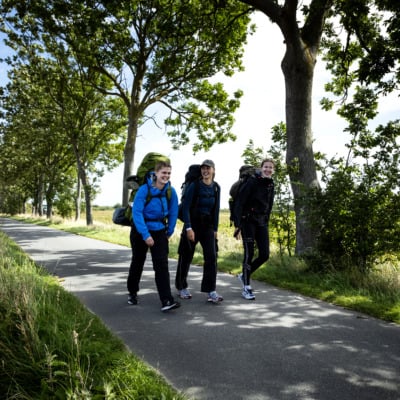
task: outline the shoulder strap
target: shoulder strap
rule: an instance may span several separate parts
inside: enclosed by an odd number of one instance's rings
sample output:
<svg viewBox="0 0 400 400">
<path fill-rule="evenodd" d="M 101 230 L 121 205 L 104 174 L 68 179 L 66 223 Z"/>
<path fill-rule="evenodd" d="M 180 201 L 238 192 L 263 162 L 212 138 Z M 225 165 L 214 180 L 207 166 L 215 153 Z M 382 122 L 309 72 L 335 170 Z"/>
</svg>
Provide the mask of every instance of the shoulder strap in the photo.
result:
<svg viewBox="0 0 400 400">
<path fill-rule="evenodd" d="M 165 197 L 161 195 L 153 196 L 152 196 L 149 185 L 147 185 L 148 192 L 146 197 L 145 206 L 148 204 L 153 197 Z M 169 207 L 169 201 L 171 200 L 172 196 L 172 192 L 171 185 L 169 185 L 166 190 L 166 192 L 165 196 L 167 200 Z"/>
</svg>

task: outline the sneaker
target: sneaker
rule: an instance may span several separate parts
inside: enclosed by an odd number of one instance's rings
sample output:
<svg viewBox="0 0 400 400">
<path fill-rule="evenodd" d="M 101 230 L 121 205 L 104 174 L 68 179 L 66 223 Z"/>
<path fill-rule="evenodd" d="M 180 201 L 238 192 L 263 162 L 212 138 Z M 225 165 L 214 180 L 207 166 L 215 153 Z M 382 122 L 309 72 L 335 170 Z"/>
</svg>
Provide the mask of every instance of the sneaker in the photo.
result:
<svg viewBox="0 0 400 400">
<path fill-rule="evenodd" d="M 247 300 L 255 300 L 255 296 L 252 291 L 252 289 L 248 287 L 244 287 L 242 293 L 242 297 Z"/>
<path fill-rule="evenodd" d="M 237 276 L 237 277 L 240 282 L 242 287 L 244 288 L 244 286 L 243 273 L 239 273 Z"/>
<path fill-rule="evenodd" d="M 127 303 L 130 305 L 137 305 L 138 303 L 138 296 L 136 295 L 128 295 L 128 299 Z"/>
<path fill-rule="evenodd" d="M 219 295 L 216 291 L 211 291 L 213 292 L 209 292 L 207 300 L 208 302 L 217 303 L 223 301 L 223 297 Z"/>
<path fill-rule="evenodd" d="M 191 293 L 190 292 L 187 288 L 180 290 L 178 294 L 178 296 L 182 299 L 191 299 L 192 297 Z"/>
<path fill-rule="evenodd" d="M 167 301 L 162 303 L 161 311 L 164 312 L 168 311 L 172 309 L 175 309 L 180 307 L 180 303 L 173 300 L 171 301 Z"/>
</svg>

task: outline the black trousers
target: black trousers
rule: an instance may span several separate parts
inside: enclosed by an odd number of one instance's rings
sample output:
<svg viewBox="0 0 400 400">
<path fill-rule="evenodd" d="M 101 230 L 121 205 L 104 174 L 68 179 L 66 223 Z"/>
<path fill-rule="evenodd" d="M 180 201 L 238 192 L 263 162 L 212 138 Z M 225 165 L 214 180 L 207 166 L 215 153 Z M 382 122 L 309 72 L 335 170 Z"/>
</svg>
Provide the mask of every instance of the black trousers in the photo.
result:
<svg viewBox="0 0 400 400">
<path fill-rule="evenodd" d="M 204 262 L 203 267 L 203 275 L 201 285 L 201 292 L 210 292 L 216 290 L 217 264 L 217 244 L 213 227 L 208 224 L 200 224 L 192 226 L 195 234 L 195 242 L 192 242 L 187 239 L 186 231 L 184 227 L 180 239 L 178 250 L 179 255 L 175 280 L 175 285 L 178 290 L 180 290 L 188 287 L 187 278 L 197 243 L 201 244 L 203 251 Z"/>
<path fill-rule="evenodd" d="M 244 254 L 242 268 L 244 284 L 246 285 L 250 285 L 250 275 L 268 260 L 270 255 L 269 232 L 268 225 L 266 224 L 261 225 L 252 221 L 243 221 L 241 229 L 242 241 L 244 250 Z M 258 253 L 256 258 L 254 258 L 255 254 L 255 245 L 257 245 Z"/>
<path fill-rule="evenodd" d="M 130 294 L 136 294 L 139 290 L 139 285 L 148 249 L 150 249 L 152 259 L 153 269 L 155 273 L 155 281 L 160 300 L 162 303 L 166 301 L 174 301 L 173 297 L 171 293 L 170 282 L 170 277 L 168 264 L 169 242 L 165 230 L 155 231 L 149 231 L 154 240 L 154 244 L 152 247 L 148 247 L 140 234 L 139 234 L 133 226 L 130 233 L 130 239 L 132 251 L 132 257 L 127 282 L 127 289 Z"/>
</svg>

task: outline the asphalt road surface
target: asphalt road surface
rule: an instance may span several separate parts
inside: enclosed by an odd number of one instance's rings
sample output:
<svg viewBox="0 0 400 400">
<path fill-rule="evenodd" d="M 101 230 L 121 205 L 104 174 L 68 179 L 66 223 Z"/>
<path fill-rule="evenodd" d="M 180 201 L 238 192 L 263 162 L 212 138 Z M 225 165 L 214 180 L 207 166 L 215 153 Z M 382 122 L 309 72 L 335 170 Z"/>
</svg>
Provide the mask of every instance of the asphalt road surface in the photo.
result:
<svg viewBox="0 0 400 400">
<path fill-rule="evenodd" d="M 192 266 L 189 277 L 193 299 L 181 301 L 181 308 L 165 313 L 161 313 L 150 258 L 146 263 L 141 285 L 139 306 L 127 305 L 126 281 L 131 252 L 129 248 L 0 217 L 0 228 L 39 264 L 45 266 L 49 272 L 63 278 L 63 287 L 75 295 L 117 335 L 123 339 L 132 352 L 159 371 L 172 385 L 192 399 L 201 400 L 387 400 L 400 400 L 400 326 L 386 322 L 271 286 L 254 282 L 255 302 L 241 299 L 239 282 L 235 276 L 218 273 L 217 289 L 224 297 L 224 301 L 217 305 L 207 303 L 205 293 L 200 293 L 201 267 Z M 176 262 L 171 260 L 170 265 L 172 289 L 174 280 Z"/>
</svg>

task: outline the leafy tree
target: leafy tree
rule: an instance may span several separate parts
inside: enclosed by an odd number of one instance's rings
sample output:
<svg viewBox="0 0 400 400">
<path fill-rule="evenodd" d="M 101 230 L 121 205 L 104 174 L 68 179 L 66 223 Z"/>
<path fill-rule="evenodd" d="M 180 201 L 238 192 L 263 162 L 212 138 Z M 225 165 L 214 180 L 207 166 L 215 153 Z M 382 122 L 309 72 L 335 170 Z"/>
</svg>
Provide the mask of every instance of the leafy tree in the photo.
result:
<svg viewBox="0 0 400 400">
<path fill-rule="evenodd" d="M 128 117 L 127 137 L 124 152 L 125 163 L 124 178 L 133 173 L 133 167 L 137 136 L 141 125 L 149 119 L 156 121 L 156 117 L 151 115 L 153 105 L 160 104 L 168 114 L 163 122 L 175 148 L 188 142 L 195 132 L 198 140 L 193 145 L 193 151 L 206 150 L 216 143 L 222 143 L 236 138 L 231 129 L 234 121 L 233 114 L 238 107 L 242 91 L 236 91 L 231 98 L 225 91 L 221 83 L 212 83 L 207 79 L 222 71 L 230 77 L 235 70 L 242 69 L 241 59 L 249 22 L 248 7 L 235 2 L 225 2 L 223 7 L 217 2 L 205 2 L 198 0 L 157 0 L 99 1 L 95 3 L 83 0 L 67 1 L 51 0 L 31 2 L 3 0 L 2 10 L 5 19 L 20 36 L 33 36 L 40 42 L 45 42 L 48 36 L 54 36 L 69 49 L 79 63 L 100 73 L 114 85 L 112 91 L 94 81 L 94 86 L 103 93 L 119 96 L 126 106 Z M 127 203 L 129 192 L 124 186 L 123 203 Z"/>
<path fill-rule="evenodd" d="M 23 194 L 22 198 L 25 203 L 29 199 L 33 199 L 33 212 L 42 215 L 44 198 L 47 198 L 48 205 L 47 213 L 51 212 L 52 204 L 52 198 L 50 194 L 53 190 L 57 190 L 57 183 L 64 178 L 66 172 L 73 162 L 72 154 L 68 157 L 65 144 L 54 135 L 57 126 L 54 116 L 53 108 L 42 86 L 37 84 L 26 68 L 19 66 L 10 71 L 11 80 L 6 89 L 2 98 L 2 107 L 4 111 L 4 118 L 1 124 L 1 132 L 2 136 L 0 161 L 2 165 L 1 171 L 5 184 L 14 188 L 18 186 L 18 192 Z M 52 175 L 56 180 L 52 181 Z M 20 206 L 19 211 L 23 211 Z"/>
<path fill-rule="evenodd" d="M 278 25 L 282 33 L 287 48 L 281 64 L 286 86 L 286 113 L 287 147 L 286 156 L 295 203 L 296 225 L 296 253 L 301 254 L 315 248 L 319 231 L 318 224 L 312 223 L 316 216 L 311 202 L 307 201 L 307 196 L 317 195 L 320 187 L 317 177 L 317 167 L 312 145 L 311 111 L 314 68 L 319 54 L 322 50 L 326 50 L 324 57 L 335 77 L 332 84 L 326 86 L 335 94 L 347 98 L 351 85 L 356 82 L 376 83 L 378 90 L 365 88 L 356 89 L 357 98 L 354 103 L 346 105 L 339 111 L 341 116 L 352 120 L 349 129 L 358 134 L 363 126 L 375 115 L 378 96 L 396 88 L 398 84 L 399 72 L 399 3 L 388 0 L 363 0 L 357 1 L 335 0 L 310 0 L 307 5 L 295 0 L 285 0 L 280 3 L 274 0 L 239 0 L 262 12 Z M 325 99 L 323 103 L 324 107 L 332 107 L 332 102 Z M 363 103 L 362 114 L 357 111 L 357 107 Z M 352 68 L 356 59 L 359 63 L 358 68 Z M 371 107 L 364 107 L 369 102 Z"/>
<path fill-rule="evenodd" d="M 89 182 L 89 175 L 102 173 L 96 170 L 100 164 L 110 168 L 118 161 L 122 150 L 121 130 L 124 126 L 123 109 L 116 99 L 106 99 L 86 83 L 79 69 L 68 63 L 68 57 L 58 58 L 58 64 L 34 55 L 28 66 L 20 66 L 18 72 L 25 71 L 26 79 L 12 79 L 9 89 L 24 88 L 17 93 L 9 92 L 4 103 L 8 105 L 6 132 L 14 137 L 14 141 L 21 143 L 21 147 L 28 146 L 26 159 L 30 165 L 29 171 L 36 172 L 33 166 L 37 165 L 37 177 L 32 180 L 35 184 L 32 189 L 35 209 L 41 214 L 44 196 L 47 204 L 47 216 L 51 217 L 53 203 L 56 198 L 67 198 L 59 192 L 66 190 L 65 181 L 71 183 L 71 179 L 67 178 L 71 173 L 71 165 L 77 165 L 75 174 L 78 182 L 82 182 L 85 195 L 86 216 L 87 224 L 92 224 L 91 201 L 94 184 Z M 33 138 L 26 142 L 26 136 L 17 127 L 29 128 Z M 14 155 L 16 165 L 21 158 L 21 153 L 17 151 Z M 80 210 L 80 202 L 76 206 L 78 219 Z M 24 106 L 23 113 L 17 111 Z M 14 78 L 21 78 L 20 72 Z M 11 104 L 15 105 L 13 111 Z"/>
</svg>

